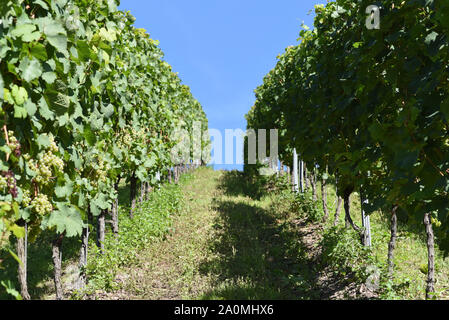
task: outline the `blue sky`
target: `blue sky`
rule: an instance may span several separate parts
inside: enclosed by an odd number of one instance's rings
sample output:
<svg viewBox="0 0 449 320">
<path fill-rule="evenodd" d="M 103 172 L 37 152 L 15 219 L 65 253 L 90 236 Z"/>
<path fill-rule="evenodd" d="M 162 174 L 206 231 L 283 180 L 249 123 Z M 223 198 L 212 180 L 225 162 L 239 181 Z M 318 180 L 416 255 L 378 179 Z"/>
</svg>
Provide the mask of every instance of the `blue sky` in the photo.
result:
<svg viewBox="0 0 449 320">
<path fill-rule="evenodd" d="M 313 24 L 313 13 L 309 13 L 316 4 L 326 2 L 317 0 L 194 0 L 121 0 L 120 10 L 130 10 L 136 18 L 135 27 L 146 29 L 152 38 L 160 41 L 160 46 L 165 54 L 165 59 L 179 75 L 184 84 L 188 85 L 196 99 L 201 103 L 209 119 L 209 127 L 220 130 L 224 139 L 226 129 L 247 128 L 244 116 L 255 102 L 254 89 L 262 83 L 263 78 L 276 64 L 276 56 L 282 53 L 287 46 L 297 44 L 302 21 L 311 28 Z M 234 169 L 241 169 L 242 165 L 216 165 L 215 168 Z"/>
</svg>

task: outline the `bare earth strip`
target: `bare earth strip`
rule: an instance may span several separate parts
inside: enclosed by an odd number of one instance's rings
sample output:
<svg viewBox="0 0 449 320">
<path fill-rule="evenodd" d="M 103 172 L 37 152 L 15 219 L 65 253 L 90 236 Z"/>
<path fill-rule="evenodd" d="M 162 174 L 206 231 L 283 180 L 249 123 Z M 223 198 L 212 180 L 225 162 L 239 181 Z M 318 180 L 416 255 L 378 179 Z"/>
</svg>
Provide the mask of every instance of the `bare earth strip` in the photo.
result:
<svg viewBox="0 0 449 320">
<path fill-rule="evenodd" d="M 212 199 L 217 196 L 217 183 L 221 173 L 201 168 L 194 173 L 194 180 L 184 185 L 183 189 L 186 207 L 174 220 L 172 231 L 166 238 L 154 244 L 141 254 L 140 258 L 141 262 L 138 267 L 134 266 L 125 271 L 121 277 L 125 283 L 123 293 L 109 298 L 131 299 L 158 300 L 187 299 L 198 296 L 202 292 L 209 290 L 210 280 L 212 276 L 199 272 L 201 263 L 208 259 L 211 259 L 213 254 L 209 249 L 213 232 L 213 224 L 217 214 L 212 207 Z"/>
</svg>

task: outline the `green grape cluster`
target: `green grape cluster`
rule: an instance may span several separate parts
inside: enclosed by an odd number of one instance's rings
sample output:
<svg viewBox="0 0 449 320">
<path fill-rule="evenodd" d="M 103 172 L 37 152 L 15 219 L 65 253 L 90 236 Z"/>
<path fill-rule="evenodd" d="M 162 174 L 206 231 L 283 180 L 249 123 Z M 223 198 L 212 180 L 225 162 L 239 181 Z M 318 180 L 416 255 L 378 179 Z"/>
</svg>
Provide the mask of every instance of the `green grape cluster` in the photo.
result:
<svg viewBox="0 0 449 320">
<path fill-rule="evenodd" d="M 50 140 L 49 152 L 50 151 L 54 153 L 57 153 L 59 150 L 57 145 L 55 141 L 54 140 L 53 136 L 50 136 L 49 140 Z"/>
<path fill-rule="evenodd" d="M 8 189 L 8 193 L 12 195 L 14 199 L 16 196 L 17 198 L 18 192 L 16 180 L 14 173 L 10 170 L 9 171 L 5 171 L 1 172 L 0 181 L 0 190 L 5 191 L 5 189 Z"/>
<path fill-rule="evenodd" d="M 147 136 L 147 132 L 146 128 L 141 128 L 140 130 L 136 130 L 132 128 L 124 129 L 124 133 L 119 140 L 119 146 L 126 149 L 130 149 L 133 143 L 138 142 L 143 142 L 146 136 Z"/>
<path fill-rule="evenodd" d="M 31 194 L 29 190 L 23 190 L 22 201 L 21 203 L 23 207 L 27 207 L 31 202 L 32 201 L 31 196 Z"/>
<path fill-rule="evenodd" d="M 51 212 L 52 212 L 53 208 L 49 200 L 48 199 L 47 195 L 43 194 L 38 194 L 38 196 L 34 198 L 31 202 L 31 206 L 35 211 L 39 215 L 43 216 Z"/>
<path fill-rule="evenodd" d="M 6 177 L 2 176 L 0 176 L 0 190 L 3 190 L 7 188 L 8 186 L 8 179 Z"/>
<path fill-rule="evenodd" d="M 64 163 L 62 159 L 55 154 L 58 152 L 58 148 L 52 137 L 50 139 L 50 145 L 47 150 L 38 154 L 36 161 L 27 157 L 28 161 L 28 166 L 34 171 L 38 174 L 35 179 L 36 182 L 43 185 L 47 185 L 51 182 L 52 178 L 56 172 L 63 172 L 64 168 Z"/>
<path fill-rule="evenodd" d="M 111 170 L 111 167 L 109 163 L 100 158 L 98 161 L 97 167 L 95 171 L 95 179 L 93 179 L 93 185 L 98 188 L 98 183 L 100 182 L 104 183 L 107 183 L 108 175 L 109 170 Z"/>
<path fill-rule="evenodd" d="M 14 135 L 14 132 L 10 130 L 8 132 L 9 147 L 10 145 L 11 150 L 16 151 L 16 150 L 20 150 L 21 146 L 20 143 Z"/>
</svg>

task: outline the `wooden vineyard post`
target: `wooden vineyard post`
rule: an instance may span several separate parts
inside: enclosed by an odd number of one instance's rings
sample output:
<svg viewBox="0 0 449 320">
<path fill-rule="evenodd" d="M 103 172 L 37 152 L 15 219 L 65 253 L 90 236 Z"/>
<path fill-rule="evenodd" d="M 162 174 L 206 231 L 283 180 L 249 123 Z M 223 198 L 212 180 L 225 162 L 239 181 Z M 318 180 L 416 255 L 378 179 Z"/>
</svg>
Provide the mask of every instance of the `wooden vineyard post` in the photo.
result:
<svg viewBox="0 0 449 320">
<path fill-rule="evenodd" d="M 100 214 L 97 218 L 97 237 L 96 242 L 97 246 L 100 250 L 100 254 L 103 254 L 104 252 L 105 231 L 105 214 L 107 210 L 102 210 Z"/>
<path fill-rule="evenodd" d="M 62 260 L 62 250 L 61 250 L 63 238 L 64 238 L 64 234 L 58 234 L 56 239 L 52 241 L 52 256 L 54 267 L 54 282 L 55 286 L 56 300 L 62 300 L 63 298 L 63 288 L 61 278 L 62 272 L 61 268 Z"/>
<path fill-rule="evenodd" d="M 112 220 L 113 232 L 116 238 L 117 237 L 118 237 L 119 230 L 118 215 L 119 206 L 118 199 L 118 192 L 119 188 L 120 176 L 119 176 L 114 184 L 114 189 L 116 192 L 116 197 L 114 200 L 112 208 Z"/>
<path fill-rule="evenodd" d="M 24 300 L 31 300 L 28 290 L 27 277 L 27 263 L 28 257 L 27 253 L 28 239 L 28 226 L 26 221 L 22 220 L 19 224 L 24 227 L 25 233 L 24 238 L 17 238 L 17 254 L 19 258 L 22 263 L 19 263 L 18 272 L 18 277 L 21 289 L 21 295 Z"/>
<path fill-rule="evenodd" d="M 77 289 L 82 289 L 86 286 L 87 282 L 85 267 L 87 266 L 88 252 L 89 227 L 88 223 L 82 230 L 81 243 L 80 253 L 79 264 L 80 273 L 79 274 Z"/>
<path fill-rule="evenodd" d="M 394 205 L 391 212 L 390 229 L 390 235 L 391 233 L 388 249 L 388 275 L 391 280 L 393 278 L 394 266 L 394 251 L 396 246 L 397 236 L 397 217 L 396 213 L 398 209 L 398 205 Z"/>
<path fill-rule="evenodd" d="M 130 184 L 130 218 L 133 219 L 134 209 L 135 211 L 136 205 L 136 195 L 137 191 L 136 189 L 137 179 L 134 172 L 132 173 Z"/>
</svg>

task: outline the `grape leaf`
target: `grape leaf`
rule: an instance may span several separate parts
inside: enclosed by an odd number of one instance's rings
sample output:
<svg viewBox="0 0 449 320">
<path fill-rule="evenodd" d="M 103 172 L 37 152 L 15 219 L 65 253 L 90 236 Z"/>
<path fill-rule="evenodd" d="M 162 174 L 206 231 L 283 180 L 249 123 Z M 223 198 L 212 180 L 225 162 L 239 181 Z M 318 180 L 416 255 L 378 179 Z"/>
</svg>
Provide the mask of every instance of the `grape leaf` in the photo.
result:
<svg viewBox="0 0 449 320">
<path fill-rule="evenodd" d="M 16 86 L 18 85 L 13 85 L 11 92 L 12 98 L 13 98 L 15 103 L 19 106 L 23 105 L 24 103 L 28 98 L 28 94 L 25 88 L 21 87 Z"/>
<path fill-rule="evenodd" d="M 45 147 L 45 148 L 50 146 L 50 140 L 48 135 L 46 134 L 40 134 L 36 140 L 40 148 Z"/>
<path fill-rule="evenodd" d="M 81 218 L 81 214 L 75 208 L 68 205 L 64 203 L 57 203 L 57 210 L 55 210 L 48 216 L 43 219 L 42 224 L 43 228 L 56 228 L 57 233 L 61 234 L 65 232 L 67 237 L 73 237 L 81 235 L 84 224 Z"/>
<path fill-rule="evenodd" d="M 42 35 L 40 32 L 36 31 L 29 34 L 25 34 L 22 38 L 23 41 L 26 42 L 32 42 L 36 41 L 40 39 Z"/>
<path fill-rule="evenodd" d="M 37 111 L 37 107 L 35 103 L 33 103 L 31 99 L 28 99 L 25 104 L 24 107 L 26 110 L 29 116 L 33 116 L 36 112 Z"/>
<path fill-rule="evenodd" d="M 26 118 L 28 114 L 26 109 L 23 107 L 15 105 L 14 108 L 14 117 L 17 118 Z"/>
<path fill-rule="evenodd" d="M 47 61 L 48 59 L 47 53 L 46 49 L 44 45 L 40 43 L 34 43 L 30 48 L 30 52 L 32 56 L 38 59 L 43 61 Z"/>
<path fill-rule="evenodd" d="M 39 112 L 42 117 L 47 120 L 52 120 L 54 119 L 54 115 L 52 111 L 48 108 L 48 105 L 45 99 L 42 97 L 39 102 L 38 107 L 39 105 Z"/>
<path fill-rule="evenodd" d="M 57 77 L 55 73 L 53 72 L 44 72 L 42 75 L 42 79 L 43 79 L 49 84 L 53 84 Z"/>
<path fill-rule="evenodd" d="M 67 44 L 68 40 L 66 31 L 61 23 L 57 21 L 53 20 L 49 18 L 44 18 L 42 26 L 42 30 L 45 35 L 48 42 L 60 52 L 67 56 L 69 55 L 67 49 Z"/>
<path fill-rule="evenodd" d="M 23 58 L 19 66 L 19 70 L 22 72 L 22 76 L 25 81 L 29 82 L 40 77 L 42 74 L 42 67 L 39 61 L 33 58 L 34 59 L 29 60 L 28 57 L 24 57 L 26 58 Z"/>
<path fill-rule="evenodd" d="M 19 38 L 25 36 L 29 36 L 32 32 L 36 30 L 36 26 L 32 24 L 21 24 L 11 31 L 11 35 L 16 38 Z"/>
<path fill-rule="evenodd" d="M 68 182 L 63 186 L 59 186 L 55 188 L 55 193 L 57 197 L 61 198 L 69 196 L 73 191 L 73 184 L 72 182 Z"/>
</svg>

